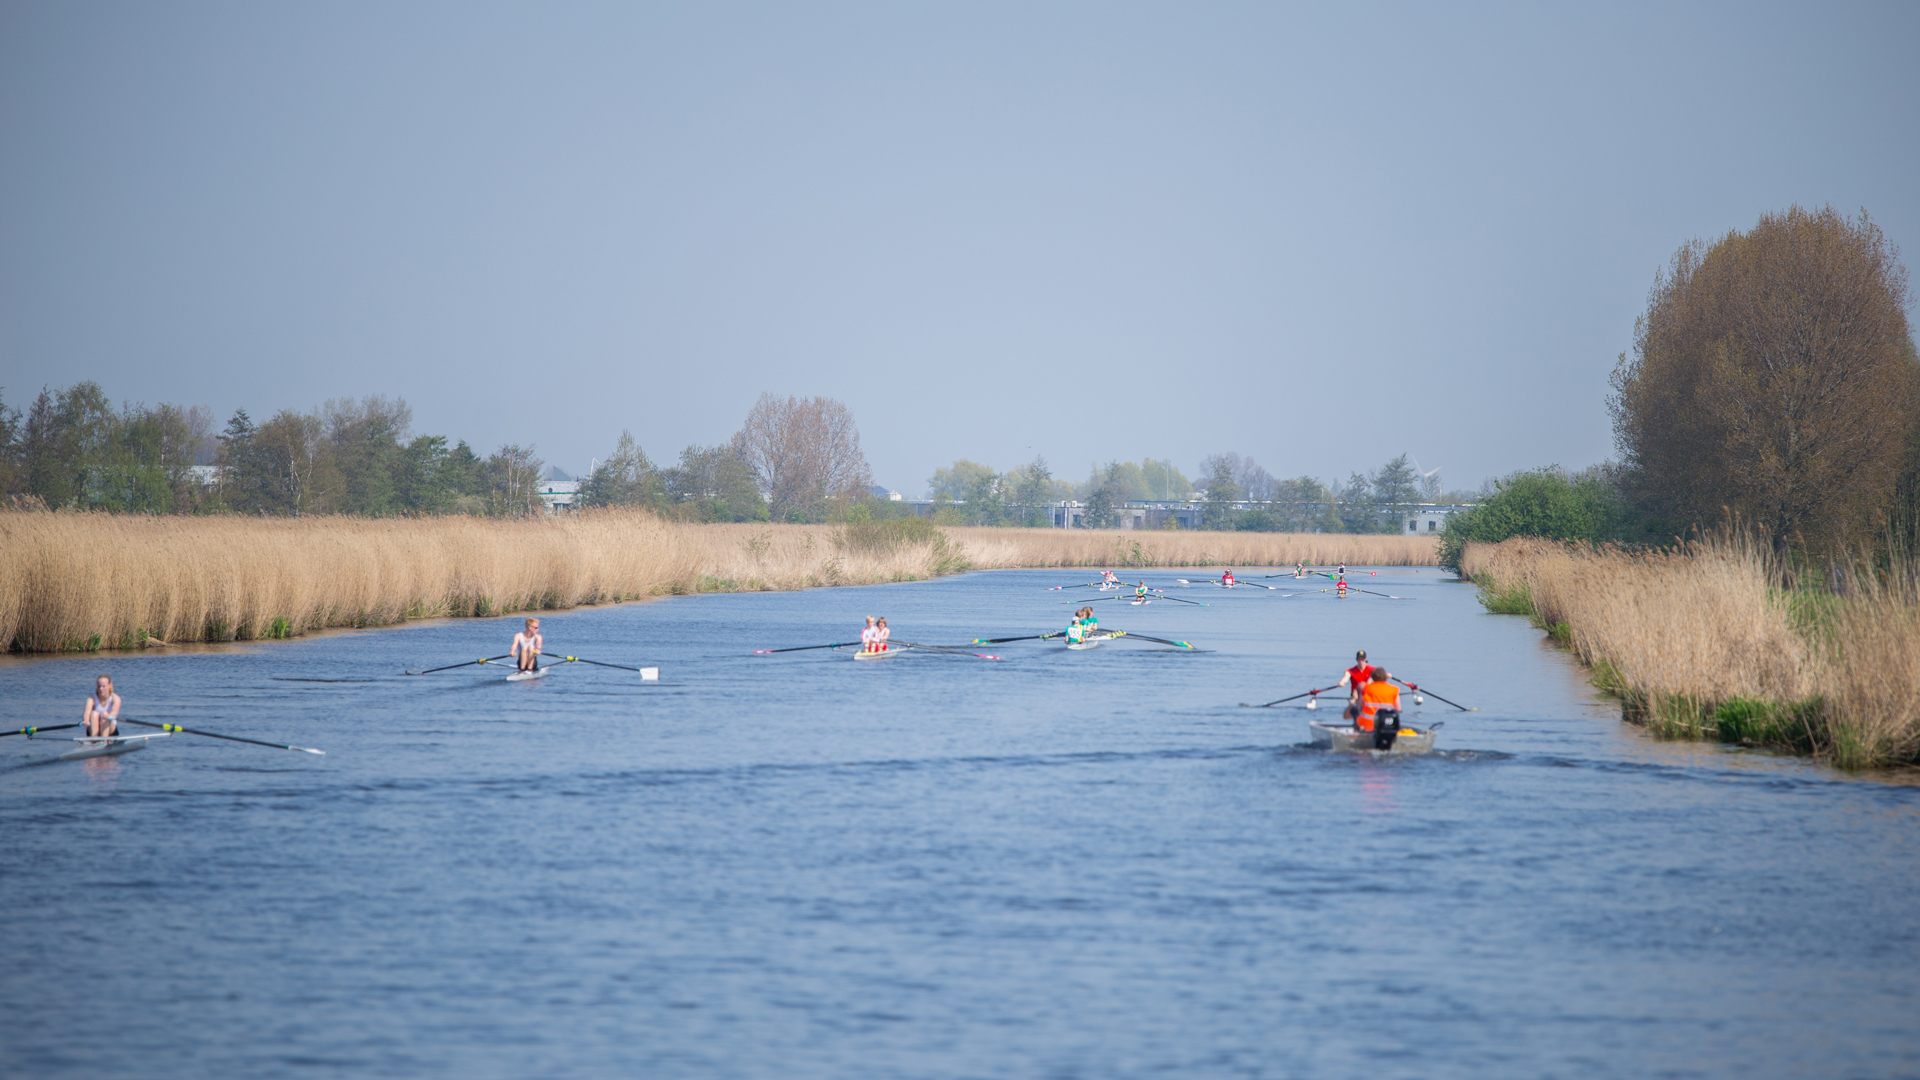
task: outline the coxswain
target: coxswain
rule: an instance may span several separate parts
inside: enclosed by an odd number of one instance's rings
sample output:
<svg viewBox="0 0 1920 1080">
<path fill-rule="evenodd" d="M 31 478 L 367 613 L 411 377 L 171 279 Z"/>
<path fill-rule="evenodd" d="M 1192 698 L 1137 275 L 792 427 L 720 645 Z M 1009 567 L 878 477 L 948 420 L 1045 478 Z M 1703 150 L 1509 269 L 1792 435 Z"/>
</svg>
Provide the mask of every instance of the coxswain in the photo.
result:
<svg viewBox="0 0 1920 1080">
<path fill-rule="evenodd" d="M 1360 696 L 1359 707 L 1354 722 L 1357 730 L 1375 733 L 1374 745 L 1376 749 L 1389 749 L 1400 728 L 1400 690 L 1388 681 L 1390 676 L 1384 669 L 1374 668 Z"/>
<path fill-rule="evenodd" d="M 538 618 L 529 617 L 525 619 L 524 629 L 515 635 L 509 654 L 515 659 L 519 671 L 537 671 L 537 663 L 544 644 Z"/>
<path fill-rule="evenodd" d="M 1223 586 L 1230 588 L 1236 584 L 1236 580 L 1231 569 L 1229 567 L 1224 573 L 1220 581 Z"/>
<path fill-rule="evenodd" d="M 890 647 L 888 643 L 890 635 L 886 618 L 883 616 L 876 619 L 873 643 L 874 651 L 887 651 Z"/>
<path fill-rule="evenodd" d="M 111 678 L 104 674 L 97 677 L 95 693 L 86 700 L 83 710 L 83 729 L 87 737 L 103 738 L 117 736 L 117 716 L 123 701 L 114 689 Z"/>
</svg>

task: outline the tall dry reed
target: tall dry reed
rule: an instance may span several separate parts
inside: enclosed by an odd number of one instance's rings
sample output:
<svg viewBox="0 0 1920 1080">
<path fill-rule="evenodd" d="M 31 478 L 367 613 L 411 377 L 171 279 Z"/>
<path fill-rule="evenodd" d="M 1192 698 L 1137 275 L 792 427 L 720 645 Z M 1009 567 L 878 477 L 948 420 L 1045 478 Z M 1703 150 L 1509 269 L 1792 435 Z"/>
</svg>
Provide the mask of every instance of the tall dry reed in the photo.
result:
<svg viewBox="0 0 1920 1080">
<path fill-rule="evenodd" d="M 1014 529 L 935 529 L 918 519 L 847 526 L 674 523 L 643 512 L 604 511 L 550 519 L 507 521 L 454 517 L 421 519 L 173 517 L 57 512 L 0 512 L 0 644 L 26 651 L 137 647 L 146 644 L 284 637 L 322 628 L 383 625 L 420 617 L 508 613 L 703 591 L 769 590 L 921 579 L 970 567 L 1284 565 L 1296 561 L 1431 565 L 1434 545 L 1426 538 L 1099 532 Z"/>
<path fill-rule="evenodd" d="M 1622 696 L 1625 716 L 1665 734 L 1753 742 L 1827 755 L 1848 768 L 1920 761 L 1920 590 L 1912 573 L 1890 574 L 1862 565 L 1843 569 L 1814 588 L 1789 589 L 1769 550 L 1737 535 L 1704 540 L 1677 551 L 1635 552 L 1523 539 L 1467 546 L 1462 567 L 1494 610 L 1524 610 L 1596 671 L 1596 682 Z"/>
</svg>

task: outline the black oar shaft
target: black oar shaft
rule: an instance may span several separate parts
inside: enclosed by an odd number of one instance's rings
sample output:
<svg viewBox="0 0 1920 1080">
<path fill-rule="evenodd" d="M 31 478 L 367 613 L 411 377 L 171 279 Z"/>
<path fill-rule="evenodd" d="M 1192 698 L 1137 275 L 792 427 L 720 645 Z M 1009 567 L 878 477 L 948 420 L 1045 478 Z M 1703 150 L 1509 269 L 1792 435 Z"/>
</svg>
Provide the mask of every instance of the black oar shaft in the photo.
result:
<svg viewBox="0 0 1920 1080">
<path fill-rule="evenodd" d="M 408 675 L 419 675 L 496 662 L 513 658 L 511 653 L 499 656 L 486 658 L 417 671 L 410 670 L 404 673 Z"/>
<path fill-rule="evenodd" d="M 1319 688 L 1266 703 L 1258 706 L 1264 708 L 1298 699 L 1302 697 L 1316 696 L 1319 694 L 1329 692 L 1338 688 L 1338 686 L 1325 688 Z"/>
<path fill-rule="evenodd" d="M 169 732 L 195 735 L 265 747 L 323 755 L 326 751 L 284 744 L 279 744 L 186 728 L 182 726 L 164 723 L 153 723 L 123 718 L 120 722 L 153 728 Z"/>
<path fill-rule="evenodd" d="M 854 645 L 865 644 L 856 640 L 850 642 L 832 643 L 817 645 L 771 649 L 755 650 L 755 654 L 766 654 L 823 649 L 839 648 Z"/>
<path fill-rule="evenodd" d="M 1432 697 L 1463 711 L 1477 711 L 1468 707 L 1461 705 L 1416 684 L 1410 683 L 1394 678 L 1393 681 L 1407 687 L 1417 693 Z"/>
<path fill-rule="evenodd" d="M 559 654 L 543 653 L 541 655 L 568 662 L 580 662 L 628 671 L 640 671 L 638 667 L 632 667 Z"/>
<path fill-rule="evenodd" d="M 18 735 L 26 735 L 30 736 L 42 732 L 63 730 L 81 727 L 81 723 L 70 723 L 59 725 L 27 727 L 10 731 L 0 732 L 0 737 Z"/>
</svg>

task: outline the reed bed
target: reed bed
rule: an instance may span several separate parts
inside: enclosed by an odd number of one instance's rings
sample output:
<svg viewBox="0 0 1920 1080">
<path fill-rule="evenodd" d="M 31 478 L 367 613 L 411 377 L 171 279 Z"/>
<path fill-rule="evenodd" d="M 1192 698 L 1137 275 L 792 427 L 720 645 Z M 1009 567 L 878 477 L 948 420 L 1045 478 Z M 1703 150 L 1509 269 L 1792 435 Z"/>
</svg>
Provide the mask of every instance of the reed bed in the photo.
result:
<svg viewBox="0 0 1920 1080">
<path fill-rule="evenodd" d="M 1768 550 L 1736 535 L 1706 540 L 1676 551 L 1634 552 L 1525 539 L 1467 546 L 1461 570 L 1478 585 L 1490 610 L 1526 613 L 1594 670 L 1596 683 L 1621 697 L 1624 717 L 1670 737 L 1721 739 L 1826 756 L 1848 768 L 1920 763 L 1920 588 L 1912 571 L 1890 573 L 1863 565 L 1838 569 L 1815 586 L 1782 587 L 1787 579 Z"/>
<path fill-rule="evenodd" d="M 423 617 L 491 615 L 699 592 L 777 590 L 922 579 L 972 568 L 1115 566 L 1287 565 L 1297 561 L 1432 565 L 1435 545 L 1424 538 L 1096 532 L 979 528 L 940 530 L 919 519 L 832 526 L 676 523 L 642 512 L 603 511 L 549 519 L 507 521 L 457 517 L 419 519 L 187 517 L 0 511 L 0 638 L 12 651 L 63 651 L 286 637 L 324 628 L 380 626 Z"/>
</svg>

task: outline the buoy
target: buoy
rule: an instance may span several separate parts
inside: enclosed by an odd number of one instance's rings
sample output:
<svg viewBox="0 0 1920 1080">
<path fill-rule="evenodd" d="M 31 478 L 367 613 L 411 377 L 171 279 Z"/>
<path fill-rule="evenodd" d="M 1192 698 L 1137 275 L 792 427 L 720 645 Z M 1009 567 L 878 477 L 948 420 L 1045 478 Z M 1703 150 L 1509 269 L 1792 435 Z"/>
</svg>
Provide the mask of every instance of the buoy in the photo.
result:
<svg viewBox="0 0 1920 1080">
<path fill-rule="evenodd" d="M 1306 708 L 1307 710 L 1312 711 L 1317 709 L 1317 698 L 1310 698 Z"/>
</svg>

